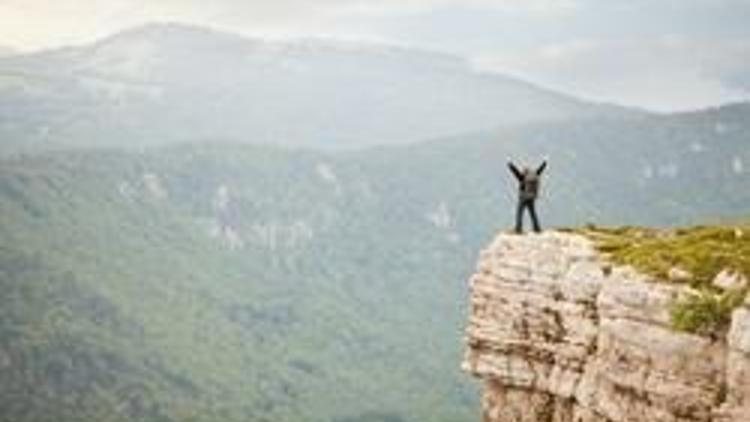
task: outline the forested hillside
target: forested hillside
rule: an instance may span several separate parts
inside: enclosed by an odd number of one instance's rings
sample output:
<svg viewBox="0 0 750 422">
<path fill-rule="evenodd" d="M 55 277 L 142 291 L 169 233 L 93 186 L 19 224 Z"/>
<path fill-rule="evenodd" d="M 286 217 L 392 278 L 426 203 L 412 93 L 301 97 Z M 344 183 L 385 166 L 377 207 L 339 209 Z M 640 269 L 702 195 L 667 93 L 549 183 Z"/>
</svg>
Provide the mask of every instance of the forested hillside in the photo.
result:
<svg viewBox="0 0 750 422">
<path fill-rule="evenodd" d="M 595 223 L 673 224 L 746 216 L 749 208 L 750 114 L 747 104 L 696 113 L 628 119 L 604 119 L 531 125 L 407 146 L 330 153 L 235 144 L 189 145 L 141 150 L 79 149 L 6 157 L 0 163 L 0 407 L 3 419 L 18 421 L 194 420 L 439 421 L 473 420 L 477 418 L 474 387 L 458 370 L 466 278 L 482 243 L 512 220 L 515 188 L 504 164 L 510 158 L 533 165 L 546 155 L 550 161 L 539 206 L 544 225 Z"/>
</svg>

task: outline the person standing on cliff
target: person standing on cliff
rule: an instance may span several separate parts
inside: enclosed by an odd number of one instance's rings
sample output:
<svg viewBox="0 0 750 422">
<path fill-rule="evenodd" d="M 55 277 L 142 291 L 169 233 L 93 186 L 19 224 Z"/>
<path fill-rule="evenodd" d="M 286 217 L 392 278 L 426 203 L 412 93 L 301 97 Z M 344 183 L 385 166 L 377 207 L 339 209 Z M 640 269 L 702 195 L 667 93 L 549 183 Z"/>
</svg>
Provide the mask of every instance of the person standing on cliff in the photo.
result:
<svg viewBox="0 0 750 422">
<path fill-rule="evenodd" d="M 528 210 L 532 223 L 534 231 L 538 233 L 542 231 L 537 217 L 535 203 L 539 192 L 541 176 L 547 165 L 547 161 L 545 159 L 536 170 L 526 167 L 521 170 L 511 161 L 508 162 L 508 167 L 518 181 L 519 185 L 518 202 L 516 212 L 516 219 L 515 232 L 519 234 L 523 233 L 523 214 L 524 210 Z"/>
</svg>

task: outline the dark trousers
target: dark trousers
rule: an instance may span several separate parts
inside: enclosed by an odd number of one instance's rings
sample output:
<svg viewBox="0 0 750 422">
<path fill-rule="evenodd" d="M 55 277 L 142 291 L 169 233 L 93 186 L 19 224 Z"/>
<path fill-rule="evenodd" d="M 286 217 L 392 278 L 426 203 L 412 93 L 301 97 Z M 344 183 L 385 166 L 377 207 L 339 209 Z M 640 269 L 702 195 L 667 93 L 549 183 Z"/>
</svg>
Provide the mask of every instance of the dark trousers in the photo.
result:
<svg viewBox="0 0 750 422">
<path fill-rule="evenodd" d="M 533 228 L 535 232 L 541 232 L 541 230 L 537 216 L 535 208 L 535 199 L 520 199 L 518 203 L 516 214 L 516 224 L 515 229 L 516 233 L 523 233 L 523 215 L 524 209 L 527 209 L 532 221 Z"/>
</svg>

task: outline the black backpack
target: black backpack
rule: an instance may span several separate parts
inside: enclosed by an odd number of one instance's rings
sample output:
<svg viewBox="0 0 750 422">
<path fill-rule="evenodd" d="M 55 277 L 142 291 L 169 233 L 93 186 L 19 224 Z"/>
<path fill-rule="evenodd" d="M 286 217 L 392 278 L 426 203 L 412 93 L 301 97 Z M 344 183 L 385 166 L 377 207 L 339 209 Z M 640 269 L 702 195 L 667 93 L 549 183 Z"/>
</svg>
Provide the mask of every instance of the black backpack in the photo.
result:
<svg viewBox="0 0 750 422">
<path fill-rule="evenodd" d="M 540 182 L 540 177 L 535 171 L 529 170 L 524 171 L 522 181 L 521 180 L 520 193 L 522 199 L 535 199 L 538 194 Z"/>
</svg>

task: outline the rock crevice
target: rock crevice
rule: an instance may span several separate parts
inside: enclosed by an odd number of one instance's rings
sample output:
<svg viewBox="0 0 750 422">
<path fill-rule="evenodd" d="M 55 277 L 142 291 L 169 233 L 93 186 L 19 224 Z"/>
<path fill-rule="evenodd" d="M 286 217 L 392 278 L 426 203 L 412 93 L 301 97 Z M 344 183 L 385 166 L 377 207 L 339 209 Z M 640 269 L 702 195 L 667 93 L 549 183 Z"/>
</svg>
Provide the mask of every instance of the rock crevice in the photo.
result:
<svg viewBox="0 0 750 422">
<path fill-rule="evenodd" d="M 589 240 L 579 235 L 551 232 L 539 235 L 521 236 L 501 234 L 482 252 L 476 273 L 470 278 L 470 310 L 466 331 L 466 352 L 462 368 L 484 381 L 482 397 L 483 417 L 486 422 L 614 422 L 637 421 L 664 422 L 750 422 L 750 303 L 735 311 L 727 338 L 717 340 L 672 330 L 670 323 L 669 305 L 684 287 L 660 282 L 626 267 L 612 267 L 603 261 Z"/>
</svg>

